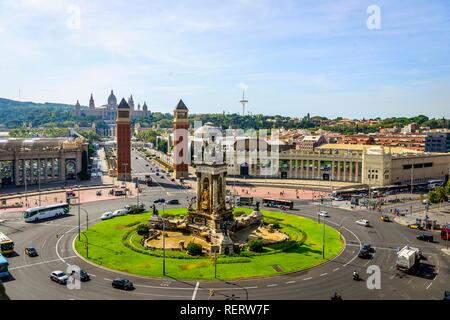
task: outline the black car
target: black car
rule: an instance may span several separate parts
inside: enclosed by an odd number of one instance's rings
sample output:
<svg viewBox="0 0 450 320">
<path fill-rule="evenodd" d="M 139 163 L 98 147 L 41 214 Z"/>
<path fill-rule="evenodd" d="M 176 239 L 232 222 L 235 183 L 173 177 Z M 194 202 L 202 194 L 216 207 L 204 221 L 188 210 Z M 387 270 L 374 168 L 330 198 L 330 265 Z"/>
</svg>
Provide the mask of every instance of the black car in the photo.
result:
<svg viewBox="0 0 450 320">
<path fill-rule="evenodd" d="M 175 205 L 179 204 L 179 200 L 175 199 L 171 199 L 173 200 L 170 200 L 166 203 L 168 204 Z"/>
<path fill-rule="evenodd" d="M 159 199 L 157 199 L 152 202 L 154 203 L 165 203 L 165 199 L 161 198 Z"/>
<path fill-rule="evenodd" d="M 434 241 L 434 239 L 432 235 L 424 234 L 420 234 L 415 237 L 419 240 L 423 241 L 432 242 Z"/>
<path fill-rule="evenodd" d="M 362 249 L 363 250 L 365 250 L 369 252 L 370 253 L 376 252 L 375 251 L 375 249 L 370 246 L 372 245 L 368 244 L 363 244 Z"/>
<path fill-rule="evenodd" d="M 367 259 L 371 257 L 371 255 L 369 251 L 370 250 L 367 250 L 363 248 L 359 251 L 358 256 L 360 258 Z"/>
<path fill-rule="evenodd" d="M 84 282 L 91 280 L 90 279 L 90 277 L 88 273 L 81 269 L 80 269 L 79 273 L 76 275 L 78 275 L 80 280 Z"/>
<path fill-rule="evenodd" d="M 130 290 L 134 289 L 133 283 L 128 280 L 124 278 L 117 278 L 112 281 L 112 287 L 118 289 L 126 290 Z"/>
<path fill-rule="evenodd" d="M 447 291 L 444 292 L 444 296 L 443 300 L 450 301 L 450 291 L 445 290 Z"/>
<path fill-rule="evenodd" d="M 37 257 L 38 255 L 38 253 L 36 249 L 32 247 L 27 247 L 29 248 L 25 248 L 24 252 L 26 252 L 24 253 L 30 257 Z"/>
</svg>

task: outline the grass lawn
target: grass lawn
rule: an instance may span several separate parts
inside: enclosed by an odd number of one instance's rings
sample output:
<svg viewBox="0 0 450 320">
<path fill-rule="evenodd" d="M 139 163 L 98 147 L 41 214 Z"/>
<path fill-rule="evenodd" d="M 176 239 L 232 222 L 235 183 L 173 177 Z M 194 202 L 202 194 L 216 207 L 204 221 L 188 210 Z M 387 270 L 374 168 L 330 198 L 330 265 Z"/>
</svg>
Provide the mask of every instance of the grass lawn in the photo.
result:
<svg viewBox="0 0 450 320">
<path fill-rule="evenodd" d="M 317 265 L 323 262 L 322 253 L 322 226 L 310 219 L 277 212 L 262 211 L 266 222 L 273 223 L 278 222 L 282 232 L 289 234 L 292 240 L 300 241 L 306 232 L 306 241 L 301 245 L 279 252 L 276 245 L 261 255 L 253 254 L 243 257 L 222 257 L 218 259 L 217 272 L 219 278 L 225 280 L 244 278 L 270 276 L 297 271 Z M 123 244 L 123 237 L 129 234 L 125 241 L 129 241 L 132 245 L 142 248 L 139 243 L 141 238 L 133 230 L 141 223 L 146 223 L 151 213 L 123 216 L 100 222 L 90 227 L 88 231 L 83 231 L 89 240 L 89 260 L 96 264 L 116 270 L 147 276 L 162 277 L 162 258 L 155 256 L 136 252 Z M 208 257 L 191 257 L 184 253 L 174 251 L 170 252 L 166 251 L 171 257 L 166 259 L 166 274 L 177 279 L 191 279 L 214 280 L 214 267 L 212 259 Z M 337 231 L 330 227 L 326 226 L 326 239 L 325 258 L 329 259 L 337 255 L 344 246 Z M 75 248 L 85 258 L 85 237 L 81 237 L 81 243 L 76 237 Z M 187 215 L 187 209 L 166 209 L 164 213 L 172 215 Z M 251 210 L 239 208 L 235 211 L 244 211 L 250 214 Z"/>
</svg>

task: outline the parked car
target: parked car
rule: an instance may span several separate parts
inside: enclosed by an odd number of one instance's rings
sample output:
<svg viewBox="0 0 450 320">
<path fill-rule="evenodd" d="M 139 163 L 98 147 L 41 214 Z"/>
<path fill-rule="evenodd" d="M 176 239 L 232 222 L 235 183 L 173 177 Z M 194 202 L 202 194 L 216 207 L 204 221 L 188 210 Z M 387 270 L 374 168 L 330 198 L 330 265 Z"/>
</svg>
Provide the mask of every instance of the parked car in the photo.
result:
<svg viewBox="0 0 450 320">
<path fill-rule="evenodd" d="M 334 200 L 337 201 L 343 201 L 344 199 L 345 198 L 338 196 L 340 197 L 335 197 Z"/>
<path fill-rule="evenodd" d="M 90 277 L 88 273 L 82 269 L 78 270 L 80 271 L 73 271 L 72 274 L 74 276 L 80 280 L 80 281 L 85 282 L 90 280 Z"/>
<path fill-rule="evenodd" d="M 179 200 L 177 199 L 173 199 L 166 202 L 168 203 L 166 204 L 175 205 L 179 204 Z"/>
<path fill-rule="evenodd" d="M 127 214 L 129 210 L 125 209 L 119 209 L 114 211 L 112 216 L 114 217 L 123 216 Z"/>
<path fill-rule="evenodd" d="M 113 212 L 109 212 L 111 211 L 107 212 L 106 212 L 101 215 L 101 220 L 105 220 L 110 219 L 114 217 L 113 214 Z"/>
<path fill-rule="evenodd" d="M 117 278 L 112 281 L 112 287 L 118 289 L 126 290 L 130 290 L 134 289 L 134 286 L 132 282 L 127 279 L 123 278 Z"/>
<path fill-rule="evenodd" d="M 320 211 L 318 215 L 322 217 L 330 217 L 327 211 Z"/>
<path fill-rule="evenodd" d="M 156 204 L 157 203 L 165 203 L 165 199 L 161 198 L 157 199 L 152 202 Z"/>
<path fill-rule="evenodd" d="M 433 242 L 434 240 L 434 239 L 433 235 L 424 234 L 420 234 L 416 236 L 417 239 L 422 241 Z"/>
<path fill-rule="evenodd" d="M 38 255 L 38 253 L 36 249 L 32 247 L 28 247 L 24 249 L 24 253 L 30 257 L 37 257 Z"/>
<path fill-rule="evenodd" d="M 362 220 L 358 220 L 357 219 L 356 224 L 367 227 L 370 226 L 370 222 L 369 221 L 365 219 L 360 219 Z"/>
<path fill-rule="evenodd" d="M 390 217 L 386 215 L 382 215 L 384 216 L 381 216 L 381 220 L 385 222 L 390 222 Z"/>
<path fill-rule="evenodd" d="M 68 279 L 68 276 L 62 271 L 57 270 L 59 271 L 54 271 L 50 274 L 50 278 L 51 280 L 61 284 L 66 284 Z"/>
<path fill-rule="evenodd" d="M 420 230 L 424 228 L 423 227 L 417 224 L 411 224 L 407 226 L 411 229 L 416 229 Z"/>
</svg>

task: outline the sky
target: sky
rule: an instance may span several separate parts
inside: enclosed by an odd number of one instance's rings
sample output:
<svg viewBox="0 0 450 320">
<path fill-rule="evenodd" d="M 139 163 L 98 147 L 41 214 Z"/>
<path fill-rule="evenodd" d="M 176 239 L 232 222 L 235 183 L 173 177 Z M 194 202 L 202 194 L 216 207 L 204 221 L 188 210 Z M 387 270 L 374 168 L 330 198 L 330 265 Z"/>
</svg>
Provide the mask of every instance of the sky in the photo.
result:
<svg viewBox="0 0 450 320">
<path fill-rule="evenodd" d="M 97 106 L 105 104 L 111 88 L 119 99 L 133 95 L 135 103 L 146 101 L 151 111 L 171 112 L 181 97 L 192 113 L 241 113 L 242 88 L 246 88 L 247 112 L 301 117 L 307 114 L 331 117 L 365 118 L 425 115 L 432 117 L 450 117 L 450 1 L 443 0 L 208 0 L 173 1 L 169 0 L 0 0 L 0 97 L 18 100 L 25 101 L 74 103 L 79 100 L 82 105 L 87 105 L 92 92 Z"/>
</svg>

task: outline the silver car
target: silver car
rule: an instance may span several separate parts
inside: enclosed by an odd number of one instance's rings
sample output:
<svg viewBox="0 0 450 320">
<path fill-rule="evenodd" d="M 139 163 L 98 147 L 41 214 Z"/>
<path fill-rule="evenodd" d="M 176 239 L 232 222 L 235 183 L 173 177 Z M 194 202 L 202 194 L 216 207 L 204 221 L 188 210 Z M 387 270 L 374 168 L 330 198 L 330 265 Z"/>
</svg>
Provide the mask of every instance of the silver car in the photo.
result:
<svg viewBox="0 0 450 320">
<path fill-rule="evenodd" d="M 57 282 L 61 284 L 66 284 L 69 277 L 62 271 L 57 270 L 59 271 L 53 271 L 50 275 L 50 279 L 53 281 Z"/>
</svg>

